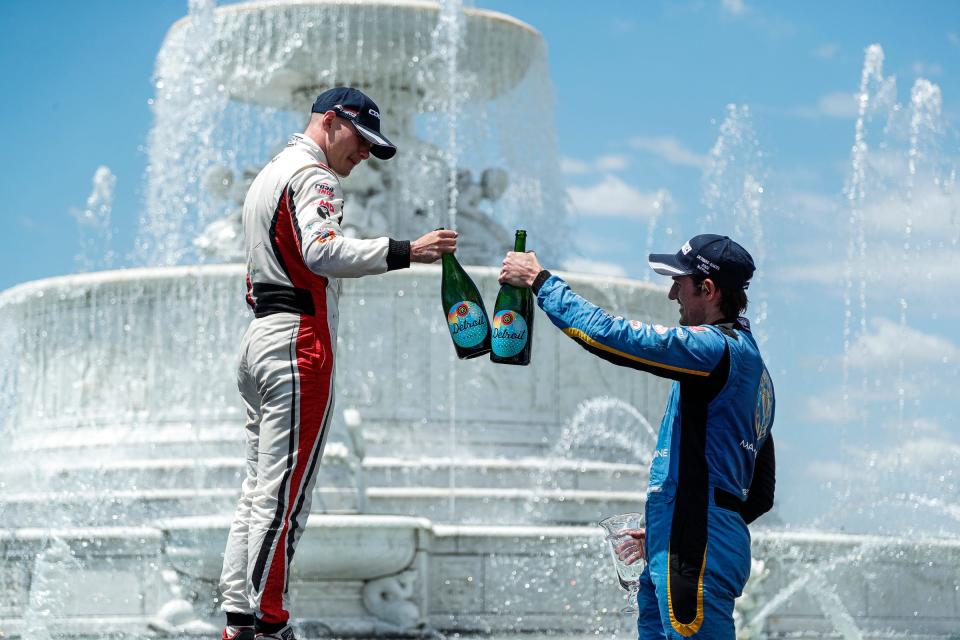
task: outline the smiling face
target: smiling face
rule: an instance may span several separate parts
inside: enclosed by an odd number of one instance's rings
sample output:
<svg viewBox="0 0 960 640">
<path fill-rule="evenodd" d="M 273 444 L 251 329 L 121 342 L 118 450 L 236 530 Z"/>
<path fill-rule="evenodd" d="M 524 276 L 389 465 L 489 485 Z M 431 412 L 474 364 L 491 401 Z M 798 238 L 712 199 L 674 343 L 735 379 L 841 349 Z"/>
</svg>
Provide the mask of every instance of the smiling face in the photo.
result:
<svg viewBox="0 0 960 640">
<path fill-rule="evenodd" d="M 706 294 L 695 284 L 692 276 L 676 276 L 672 278 L 674 282 L 668 294 L 669 300 L 676 300 L 679 305 L 680 316 L 679 325 L 694 326 L 708 323 L 710 305 Z"/>
<path fill-rule="evenodd" d="M 345 177 L 358 165 L 370 156 L 371 143 L 362 137 L 350 121 L 344 118 L 334 117 L 329 127 L 328 142 L 325 155 L 331 168 L 339 175 Z"/>
<path fill-rule="evenodd" d="M 370 157 L 371 144 L 359 133 L 350 120 L 337 116 L 335 112 L 329 111 L 322 114 L 314 114 L 306 130 L 305 134 L 316 142 L 321 148 L 325 156 L 327 165 L 342 178 L 348 176 L 354 167 Z"/>
</svg>

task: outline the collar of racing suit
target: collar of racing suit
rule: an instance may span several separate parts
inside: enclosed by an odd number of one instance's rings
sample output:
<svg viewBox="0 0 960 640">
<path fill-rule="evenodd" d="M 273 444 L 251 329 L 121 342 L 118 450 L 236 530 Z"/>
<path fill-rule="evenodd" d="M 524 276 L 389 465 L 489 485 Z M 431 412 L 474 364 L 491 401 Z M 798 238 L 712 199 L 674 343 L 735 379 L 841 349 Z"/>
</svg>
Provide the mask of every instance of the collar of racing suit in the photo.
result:
<svg viewBox="0 0 960 640">
<path fill-rule="evenodd" d="M 727 318 L 718 320 L 709 324 L 722 328 L 725 327 L 731 329 L 736 329 L 748 331 L 751 331 L 751 327 L 749 319 L 741 316 L 734 319 Z"/>
<path fill-rule="evenodd" d="M 311 139 L 301 133 L 292 134 L 289 144 L 296 146 L 301 146 L 308 150 L 311 155 L 314 156 L 318 163 L 327 166 L 327 161 L 325 155 L 319 145 Z"/>
</svg>

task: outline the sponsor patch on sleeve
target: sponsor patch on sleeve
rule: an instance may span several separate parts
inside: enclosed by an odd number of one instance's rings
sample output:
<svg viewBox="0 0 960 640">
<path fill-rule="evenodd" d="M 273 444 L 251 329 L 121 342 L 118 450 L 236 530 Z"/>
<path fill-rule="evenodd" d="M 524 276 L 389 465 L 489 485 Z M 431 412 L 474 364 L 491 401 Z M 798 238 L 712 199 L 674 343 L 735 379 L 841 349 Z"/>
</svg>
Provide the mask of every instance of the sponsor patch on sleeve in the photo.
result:
<svg viewBox="0 0 960 640">
<path fill-rule="evenodd" d="M 317 212 L 322 218 L 326 218 L 334 215 L 336 211 L 333 203 L 327 200 L 320 200 L 317 204 Z"/>
<path fill-rule="evenodd" d="M 318 183 L 314 185 L 314 189 L 322 196 L 326 196 L 332 199 L 335 195 L 335 191 L 333 185 L 328 184 L 324 183 Z"/>
<path fill-rule="evenodd" d="M 335 238 L 338 234 L 332 229 L 327 229 L 318 233 L 314 240 L 320 244 L 323 244 Z"/>
</svg>

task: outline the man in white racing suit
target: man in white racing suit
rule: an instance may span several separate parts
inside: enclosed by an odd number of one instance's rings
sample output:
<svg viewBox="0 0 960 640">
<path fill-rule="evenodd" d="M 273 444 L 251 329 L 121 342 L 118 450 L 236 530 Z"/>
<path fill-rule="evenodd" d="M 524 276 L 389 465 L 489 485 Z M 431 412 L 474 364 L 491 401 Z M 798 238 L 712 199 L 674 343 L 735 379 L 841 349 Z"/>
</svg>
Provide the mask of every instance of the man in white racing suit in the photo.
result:
<svg viewBox="0 0 960 640">
<path fill-rule="evenodd" d="M 344 196 L 340 181 L 371 154 L 385 161 L 397 150 L 380 132 L 380 111 L 371 99 L 356 89 L 340 86 L 322 93 L 313 105 L 311 119 L 303 134 L 294 135 L 284 150 L 262 169 L 252 184 L 244 202 L 243 221 L 247 259 L 247 299 L 256 314 L 242 340 L 237 382 L 247 410 L 245 478 L 226 545 L 220 586 L 227 623 L 221 640 L 293 639 L 293 631 L 289 625 L 288 592 L 290 565 L 310 512 L 311 498 L 334 407 L 334 370 L 340 278 L 367 276 L 410 266 L 411 261 L 428 263 L 456 250 L 456 232 L 435 230 L 411 242 L 388 238 L 358 239 L 344 236 L 340 228 Z"/>
</svg>

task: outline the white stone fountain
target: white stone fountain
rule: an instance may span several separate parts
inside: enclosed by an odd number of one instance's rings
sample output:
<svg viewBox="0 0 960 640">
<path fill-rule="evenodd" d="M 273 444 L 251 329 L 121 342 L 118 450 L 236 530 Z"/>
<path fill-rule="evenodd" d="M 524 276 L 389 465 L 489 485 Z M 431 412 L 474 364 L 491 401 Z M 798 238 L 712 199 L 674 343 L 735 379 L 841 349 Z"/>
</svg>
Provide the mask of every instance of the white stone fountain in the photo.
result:
<svg viewBox="0 0 960 640">
<path fill-rule="evenodd" d="M 650 376 L 623 371 L 586 354 L 541 318 L 528 369 L 455 359 L 441 314 L 438 268 L 422 267 L 345 283 L 338 355 L 338 414 L 315 492 L 313 513 L 294 562 L 291 584 L 298 627 L 309 636 L 451 632 L 592 634 L 618 629 L 629 638 L 631 622 L 615 613 L 622 603 L 595 521 L 608 514 L 641 508 L 650 452 L 667 385 Z M 234 381 L 234 352 L 248 320 L 241 265 L 160 266 L 69 276 L 23 284 L 0 294 L 4 428 L 0 502 L 0 632 L 7 637 L 135 637 L 218 633 L 216 578 L 242 471 L 242 411 Z M 313 1 L 212 6 L 192 2 L 191 19 L 173 26 L 158 62 L 158 81 L 169 93 L 185 73 L 201 88 L 191 135 L 176 137 L 177 92 L 159 98 L 143 249 L 161 265 L 179 260 L 194 235 L 200 255 L 236 256 L 235 207 L 248 168 L 241 152 L 187 157 L 173 148 L 240 103 L 305 112 L 315 94 L 334 83 L 361 86 L 378 99 L 401 154 L 396 161 L 364 167 L 347 182 L 350 224 L 357 235 L 409 236 L 451 221 L 463 232 L 465 262 L 490 265 L 509 244 L 504 231 L 523 220 L 534 248 L 555 246 L 561 226 L 548 192 L 558 181 L 555 156 L 521 166 L 508 148 L 472 180 L 467 159 L 452 150 L 472 141 L 455 114 L 509 111 L 525 81 L 543 87 L 544 49 L 539 33 L 506 15 L 417 1 Z M 756 535 L 757 566 L 740 613 L 746 632 L 844 632 L 848 610 L 863 629 L 948 634 L 960 618 L 955 592 L 945 591 L 918 628 L 911 600 L 862 582 L 864 569 L 924 594 L 956 583 L 957 545 L 918 546 L 880 538 L 762 533 Z M 626 316 L 668 324 L 676 313 L 659 287 L 621 279 L 567 276 L 585 297 Z M 184 202 L 198 202 L 175 167 L 178 158 L 209 191 L 194 222 L 176 215 Z M 470 272 L 489 301 L 497 291 L 495 269 L 475 266 Z M 447 149 L 427 130 L 440 120 L 462 137 Z M 501 147 L 541 144 L 544 120 L 520 143 L 502 134 Z M 826 576 L 837 567 L 852 567 L 850 583 L 835 584 Z M 241 124 L 274 134 L 244 115 Z"/>
</svg>

